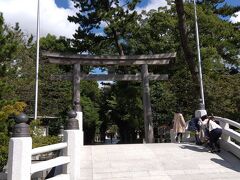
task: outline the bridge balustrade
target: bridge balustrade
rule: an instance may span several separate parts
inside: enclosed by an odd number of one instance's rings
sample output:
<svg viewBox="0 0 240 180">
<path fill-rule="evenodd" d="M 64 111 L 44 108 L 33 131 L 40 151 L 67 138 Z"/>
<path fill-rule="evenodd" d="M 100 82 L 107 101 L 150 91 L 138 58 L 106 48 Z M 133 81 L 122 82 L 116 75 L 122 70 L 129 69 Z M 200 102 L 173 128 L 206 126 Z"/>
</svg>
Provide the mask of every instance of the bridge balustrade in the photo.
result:
<svg viewBox="0 0 240 180">
<path fill-rule="evenodd" d="M 76 112 L 72 111 L 68 115 L 70 118 L 67 123 L 66 127 L 64 131 L 64 142 L 41 147 L 36 148 L 32 149 L 32 139 L 30 136 L 28 121 L 28 117 L 22 113 L 16 118 L 16 125 L 14 126 L 13 135 L 9 142 L 8 167 L 7 180 L 30 180 L 32 174 L 61 166 L 61 174 L 56 175 L 55 172 L 52 177 L 48 178 L 50 180 L 76 180 L 80 179 L 80 170 L 79 172 L 80 164 L 80 159 L 81 137 L 81 133 L 79 127 L 78 120 L 74 118 L 77 116 Z M 37 161 L 32 161 L 32 156 L 44 153 L 52 152 L 55 151 L 62 151 L 58 157 L 43 161 L 35 162 Z"/>
<path fill-rule="evenodd" d="M 55 158 L 44 161 L 34 162 L 36 163 L 31 163 L 31 174 L 35 174 L 34 173 L 46 170 L 59 166 L 64 165 L 68 165 L 66 164 L 70 163 L 70 157 L 66 155 L 68 154 L 64 154 L 60 156 Z M 32 149 L 32 156 L 44 153 L 47 153 L 59 150 L 59 151 L 63 151 L 69 145 L 65 142 L 63 143 L 59 143 L 51 145 L 40 147 Z M 62 177 L 64 176 L 66 180 L 70 179 L 68 174 L 63 174 L 61 175 Z"/>
<path fill-rule="evenodd" d="M 239 158 L 240 158 L 240 134 L 239 132 L 240 128 L 240 124 L 236 122 L 229 119 L 215 116 L 214 117 L 215 120 L 220 122 L 220 126 L 222 127 L 223 131 L 220 142 L 221 143 L 221 147 L 226 150 L 232 153 Z"/>
</svg>

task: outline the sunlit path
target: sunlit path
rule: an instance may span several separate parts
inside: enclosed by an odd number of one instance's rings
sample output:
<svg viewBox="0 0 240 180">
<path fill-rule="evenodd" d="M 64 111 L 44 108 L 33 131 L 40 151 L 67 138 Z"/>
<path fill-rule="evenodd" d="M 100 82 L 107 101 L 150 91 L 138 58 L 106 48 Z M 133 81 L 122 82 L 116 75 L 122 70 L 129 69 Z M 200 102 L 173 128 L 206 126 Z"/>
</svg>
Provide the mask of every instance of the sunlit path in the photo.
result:
<svg viewBox="0 0 240 180">
<path fill-rule="evenodd" d="M 196 179 L 201 180 L 216 179 L 220 180 L 222 179 L 235 180 L 240 179 L 240 160 L 226 151 L 216 154 L 209 153 L 204 147 L 191 144 L 180 144 L 171 143 L 167 144 L 142 144 L 120 145 L 109 145 L 85 146 L 81 148 L 81 180 L 109 179 L 116 180 L 127 180 L 131 179 L 140 180 L 182 180 L 180 179 L 189 180 L 194 180 Z"/>
</svg>

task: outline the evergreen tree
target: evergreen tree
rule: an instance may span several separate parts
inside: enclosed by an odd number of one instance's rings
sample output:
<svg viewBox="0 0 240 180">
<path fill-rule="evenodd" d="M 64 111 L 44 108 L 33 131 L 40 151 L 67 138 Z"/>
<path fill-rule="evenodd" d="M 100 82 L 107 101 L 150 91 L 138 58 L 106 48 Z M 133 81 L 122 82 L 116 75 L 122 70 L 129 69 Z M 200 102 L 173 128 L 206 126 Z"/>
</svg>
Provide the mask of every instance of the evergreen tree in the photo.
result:
<svg viewBox="0 0 240 180">
<path fill-rule="evenodd" d="M 70 22 L 75 22 L 73 23 L 80 24 L 74 35 L 75 41 L 75 47 L 81 52 L 97 53 L 106 54 L 106 52 L 118 53 L 120 55 L 124 55 L 123 42 L 124 44 L 125 36 L 128 32 L 126 26 L 130 23 L 136 18 L 137 14 L 134 9 L 139 0 L 125 0 L 121 4 L 119 0 L 98 0 L 90 1 L 72 0 L 79 11 L 75 16 L 71 16 L 68 18 Z M 106 47 L 104 49 L 105 52 L 99 51 L 102 47 Z M 104 33 L 101 31 L 104 30 Z"/>
</svg>

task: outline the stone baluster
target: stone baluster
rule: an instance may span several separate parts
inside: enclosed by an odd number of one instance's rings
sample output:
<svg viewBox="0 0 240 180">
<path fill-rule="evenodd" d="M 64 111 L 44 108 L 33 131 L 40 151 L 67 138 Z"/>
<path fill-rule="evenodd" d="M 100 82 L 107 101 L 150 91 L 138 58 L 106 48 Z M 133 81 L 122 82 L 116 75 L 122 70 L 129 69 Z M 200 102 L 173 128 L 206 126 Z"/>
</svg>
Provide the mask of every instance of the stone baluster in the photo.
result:
<svg viewBox="0 0 240 180">
<path fill-rule="evenodd" d="M 221 137 L 222 141 L 229 142 L 231 141 L 230 136 L 226 134 L 223 132 Z M 225 129 L 229 129 L 229 123 L 222 121 L 220 121 L 220 125 L 222 128 L 224 132 Z"/>
<path fill-rule="evenodd" d="M 68 114 L 69 119 L 67 121 L 64 132 L 64 141 L 67 142 L 68 145 L 66 149 L 64 149 L 63 154 L 65 156 L 69 156 L 70 158 L 70 163 L 65 166 L 64 167 L 63 172 L 70 175 L 70 180 L 79 180 L 80 178 L 80 158 L 81 138 L 81 133 L 79 129 L 79 123 L 77 119 L 76 118 L 77 114 L 75 111 L 71 110 Z"/>
<path fill-rule="evenodd" d="M 27 124 L 28 120 L 28 118 L 25 113 L 20 113 L 20 114 L 16 116 L 15 121 L 16 123 L 13 128 L 13 133 L 9 143 L 8 162 L 8 174 L 7 179 L 10 180 L 30 180 L 31 176 L 31 171 L 30 173 L 31 167 L 31 157 L 32 143 L 32 139 L 30 136 L 29 125 Z"/>
</svg>

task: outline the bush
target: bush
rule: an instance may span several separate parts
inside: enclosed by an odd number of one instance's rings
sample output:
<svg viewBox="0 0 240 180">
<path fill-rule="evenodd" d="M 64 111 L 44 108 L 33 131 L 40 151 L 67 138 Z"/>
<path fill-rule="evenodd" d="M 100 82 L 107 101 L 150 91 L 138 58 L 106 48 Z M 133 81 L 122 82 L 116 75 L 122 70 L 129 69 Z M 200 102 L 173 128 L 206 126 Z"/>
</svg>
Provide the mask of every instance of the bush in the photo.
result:
<svg viewBox="0 0 240 180">
<path fill-rule="evenodd" d="M 8 153 L 8 146 L 9 138 L 6 134 L 2 133 L 0 133 L 0 171 L 1 173 L 4 167 L 7 163 Z"/>
</svg>

